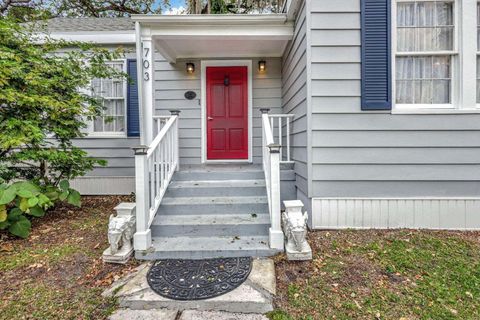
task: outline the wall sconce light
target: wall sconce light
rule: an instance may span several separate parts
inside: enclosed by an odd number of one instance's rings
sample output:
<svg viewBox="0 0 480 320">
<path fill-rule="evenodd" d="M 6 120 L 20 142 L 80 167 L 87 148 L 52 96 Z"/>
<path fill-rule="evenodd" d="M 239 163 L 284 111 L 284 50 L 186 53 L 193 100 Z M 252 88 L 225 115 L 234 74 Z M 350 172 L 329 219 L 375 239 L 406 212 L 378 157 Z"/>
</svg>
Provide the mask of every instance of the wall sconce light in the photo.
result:
<svg viewBox="0 0 480 320">
<path fill-rule="evenodd" d="M 186 63 L 186 69 L 187 73 L 192 74 L 195 72 L 195 67 L 194 63 Z"/>
<path fill-rule="evenodd" d="M 266 62 L 265 60 L 261 60 L 260 62 L 259 60 L 258 67 L 259 72 L 265 72 L 266 70 Z"/>
</svg>

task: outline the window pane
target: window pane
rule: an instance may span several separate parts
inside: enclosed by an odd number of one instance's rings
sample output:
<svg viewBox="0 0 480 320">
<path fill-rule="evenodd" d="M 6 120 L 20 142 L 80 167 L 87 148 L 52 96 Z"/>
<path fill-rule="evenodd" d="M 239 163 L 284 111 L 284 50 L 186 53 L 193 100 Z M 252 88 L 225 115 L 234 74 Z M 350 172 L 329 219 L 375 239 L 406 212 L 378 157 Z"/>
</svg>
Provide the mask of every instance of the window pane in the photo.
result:
<svg viewBox="0 0 480 320">
<path fill-rule="evenodd" d="M 116 103 L 116 108 L 115 115 L 119 116 L 123 116 L 125 112 L 124 101 L 125 100 L 117 100 Z"/>
<path fill-rule="evenodd" d="M 113 96 L 112 91 L 112 80 L 110 79 L 104 79 L 103 81 L 102 96 L 105 97 L 111 97 Z"/>
<path fill-rule="evenodd" d="M 397 48 L 398 52 L 453 50 L 454 46 L 453 6 L 453 2 L 437 1 L 416 1 L 418 2 L 398 3 L 397 10 Z"/>
<path fill-rule="evenodd" d="M 117 117 L 116 124 L 116 132 L 124 132 L 125 130 L 125 118 L 123 117 Z"/>
<path fill-rule="evenodd" d="M 454 31 L 453 27 L 440 27 L 436 29 L 436 45 L 435 50 L 452 50 L 453 48 L 453 37 Z"/>
<path fill-rule="evenodd" d="M 94 131 L 97 132 L 103 132 L 103 117 L 96 117 L 94 121 Z"/>
<path fill-rule="evenodd" d="M 413 3 L 399 3 L 397 9 L 397 26 L 401 27 L 408 26 L 415 26 L 413 13 L 415 9 L 415 4 Z"/>
<path fill-rule="evenodd" d="M 427 26 L 430 27 L 435 26 L 435 3 L 433 2 L 417 2 L 416 5 L 415 15 L 414 19 L 416 23 L 414 24 L 418 27 L 423 27 Z"/>
<path fill-rule="evenodd" d="M 450 80 L 433 80 L 433 86 L 432 84 L 433 92 L 433 98 L 432 102 L 435 104 L 444 104 L 450 102 L 450 91 L 451 93 L 450 84 Z"/>
<path fill-rule="evenodd" d="M 451 67 L 451 60 L 449 56 L 429 56 L 427 57 L 397 57 L 396 62 L 396 102 L 400 104 L 446 104 L 451 102 Z"/>
<path fill-rule="evenodd" d="M 451 77 L 450 74 L 451 73 L 450 68 L 450 57 L 446 56 L 448 57 L 433 57 L 433 78 L 438 79 L 448 79 Z"/>
<path fill-rule="evenodd" d="M 121 81 L 115 80 L 113 83 L 113 90 L 112 97 L 122 97 L 124 96 L 123 91 L 123 82 Z"/>
<path fill-rule="evenodd" d="M 396 81 L 396 91 L 397 103 L 402 104 L 410 104 L 414 103 L 413 96 L 413 81 L 409 80 L 408 81 L 404 80 L 400 80 Z"/>
<path fill-rule="evenodd" d="M 438 26 L 453 26 L 453 3 L 439 2 L 436 3 L 437 27 Z"/>
</svg>

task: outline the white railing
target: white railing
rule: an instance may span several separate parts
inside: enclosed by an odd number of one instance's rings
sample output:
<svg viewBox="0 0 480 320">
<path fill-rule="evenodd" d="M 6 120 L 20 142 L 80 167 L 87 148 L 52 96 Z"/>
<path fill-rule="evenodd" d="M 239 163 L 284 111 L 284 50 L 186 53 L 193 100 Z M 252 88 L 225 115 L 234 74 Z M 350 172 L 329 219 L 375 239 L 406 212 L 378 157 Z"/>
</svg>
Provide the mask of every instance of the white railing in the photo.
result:
<svg viewBox="0 0 480 320">
<path fill-rule="evenodd" d="M 166 116 L 153 116 L 154 124 L 153 131 L 153 136 L 155 137 L 161 130 L 166 124 L 168 120 L 169 120 L 171 116 L 170 116 L 164 115 Z"/>
<path fill-rule="evenodd" d="M 281 148 L 281 152 L 280 163 L 292 163 L 291 159 L 290 142 L 291 137 L 290 133 L 291 125 L 291 121 L 295 115 L 292 114 L 272 114 L 268 115 L 270 120 L 270 124 L 274 140 L 274 143 L 278 144 Z"/>
<path fill-rule="evenodd" d="M 283 250 L 284 246 L 284 237 L 281 226 L 280 190 L 280 175 L 281 145 L 275 142 L 272 127 L 271 117 L 268 114 L 268 109 L 261 109 L 262 113 L 262 146 L 263 168 L 265 177 L 270 218 L 269 241 L 270 248 Z"/>
<path fill-rule="evenodd" d="M 146 250 L 150 248 L 151 244 L 151 237 L 150 226 L 153 220 L 164 195 L 175 171 L 179 169 L 178 117 L 178 112 L 172 112 L 172 116 L 163 117 L 154 117 L 155 126 L 158 130 L 149 146 L 143 146 L 135 149 L 136 191 L 136 232 L 134 238 L 134 242 L 135 250 Z"/>
</svg>

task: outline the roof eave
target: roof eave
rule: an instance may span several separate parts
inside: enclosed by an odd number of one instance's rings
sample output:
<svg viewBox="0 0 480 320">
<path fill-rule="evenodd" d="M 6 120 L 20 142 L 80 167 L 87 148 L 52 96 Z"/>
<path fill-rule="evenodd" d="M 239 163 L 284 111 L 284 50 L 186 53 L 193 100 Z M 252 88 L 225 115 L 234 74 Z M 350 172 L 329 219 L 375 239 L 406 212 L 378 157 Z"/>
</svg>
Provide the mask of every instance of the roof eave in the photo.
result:
<svg viewBox="0 0 480 320">
<path fill-rule="evenodd" d="M 286 23 L 288 20 L 287 15 L 282 13 L 282 14 L 248 14 L 243 15 L 227 14 L 203 15 L 132 15 L 131 17 L 133 21 L 143 24 L 166 25 L 170 26 L 177 25 L 236 25 L 277 25 Z"/>
<path fill-rule="evenodd" d="M 54 39 L 69 41 L 87 42 L 91 43 L 108 45 L 119 44 L 135 44 L 135 30 L 126 30 L 124 31 L 93 31 L 89 32 L 85 31 L 79 32 L 51 32 L 48 36 Z"/>
</svg>

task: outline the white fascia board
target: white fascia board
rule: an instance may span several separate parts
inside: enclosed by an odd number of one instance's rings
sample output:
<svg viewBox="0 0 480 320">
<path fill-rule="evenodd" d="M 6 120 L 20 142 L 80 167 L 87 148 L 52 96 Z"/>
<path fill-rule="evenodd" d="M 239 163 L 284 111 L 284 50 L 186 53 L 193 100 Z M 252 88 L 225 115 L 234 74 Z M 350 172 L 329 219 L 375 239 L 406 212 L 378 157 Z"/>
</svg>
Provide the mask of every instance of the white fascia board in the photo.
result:
<svg viewBox="0 0 480 320">
<path fill-rule="evenodd" d="M 52 39 L 56 39 L 70 41 L 88 42 L 92 43 L 101 44 L 135 44 L 135 31 L 133 30 L 130 32 L 110 32 L 106 31 L 88 32 L 67 32 L 63 33 L 59 32 L 52 33 L 49 35 Z"/>
<path fill-rule="evenodd" d="M 171 26 L 174 25 L 180 26 L 191 25 L 272 25 L 272 24 L 276 25 L 284 23 L 287 21 L 287 14 L 250 14 L 246 15 L 224 14 L 212 14 L 210 15 L 132 15 L 131 17 L 133 21 L 137 21 L 143 24 L 156 25 L 154 26 L 163 25 Z"/>
<path fill-rule="evenodd" d="M 224 39 L 229 40 L 260 40 L 264 39 L 275 40 L 292 40 L 294 31 L 292 23 L 283 23 L 282 25 L 274 26 L 256 26 L 252 25 L 244 26 L 227 25 L 223 26 L 184 26 L 180 27 L 168 26 L 157 28 L 151 27 L 151 36 L 158 37 L 164 39 L 185 39 L 194 38 L 200 40 L 205 39 L 210 39 L 214 38 L 220 40 Z"/>
<path fill-rule="evenodd" d="M 300 6 L 301 0 L 287 0 L 282 11 L 285 12 L 288 20 L 295 20 L 298 10 Z"/>
</svg>

